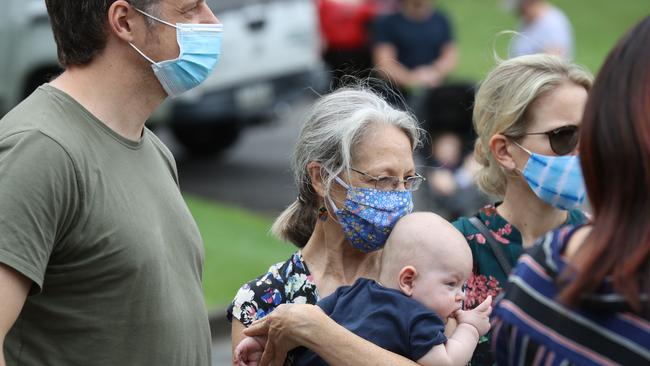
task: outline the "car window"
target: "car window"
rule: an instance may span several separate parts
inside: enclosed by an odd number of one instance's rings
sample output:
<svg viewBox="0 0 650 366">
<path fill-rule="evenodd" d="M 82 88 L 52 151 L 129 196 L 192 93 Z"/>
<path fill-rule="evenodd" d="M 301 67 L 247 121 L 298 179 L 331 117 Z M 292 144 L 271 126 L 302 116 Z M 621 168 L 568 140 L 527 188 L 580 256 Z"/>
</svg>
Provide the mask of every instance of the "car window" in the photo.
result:
<svg viewBox="0 0 650 366">
<path fill-rule="evenodd" d="M 219 16 L 219 13 L 227 10 L 231 10 L 243 7 L 247 5 L 266 3 L 272 2 L 274 0 L 206 0 L 207 3 L 215 15 Z"/>
</svg>

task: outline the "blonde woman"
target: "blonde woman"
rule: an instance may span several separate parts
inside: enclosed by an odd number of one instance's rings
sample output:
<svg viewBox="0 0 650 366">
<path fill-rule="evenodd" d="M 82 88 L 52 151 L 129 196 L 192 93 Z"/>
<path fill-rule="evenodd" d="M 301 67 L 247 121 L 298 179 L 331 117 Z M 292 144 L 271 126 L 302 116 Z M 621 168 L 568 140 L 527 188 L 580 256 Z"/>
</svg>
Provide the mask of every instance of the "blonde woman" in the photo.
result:
<svg viewBox="0 0 650 366">
<path fill-rule="evenodd" d="M 650 15 L 646 17 L 621 39 L 605 60 L 589 96 L 582 125 L 580 148 L 586 186 L 594 212 L 593 219 L 588 225 L 563 228 L 546 234 L 539 244 L 522 256 L 509 279 L 507 293 L 497 306 L 494 322 L 493 345 L 496 351 L 495 357 L 499 365 L 519 365 L 521 360 L 530 360 L 529 365 L 545 364 L 594 366 L 613 365 L 650 365 L 650 225 L 650 163 L 650 90 Z"/>
<path fill-rule="evenodd" d="M 471 309 L 490 295 L 496 297 L 504 287 L 508 273 L 524 250 L 533 244 L 536 239 L 551 230 L 566 224 L 578 225 L 586 221 L 586 215 L 578 209 L 586 196 L 577 153 L 579 128 L 592 78 L 587 71 L 556 56 L 538 54 L 518 57 L 502 62 L 490 72 L 477 91 L 473 116 L 474 127 L 478 136 L 475 147 L 475 156 L 481 166 L 477 179 L 480 190 L 498 199 L 497 203 L 485 207 L 472 217 L 462 217 L 453 223 L 465 236 L 470 245 L 474 260 L 473 274 L 467 284 L 464 308 Z M 472 365 L 492 365 L 493 361 L 488 341 L 489 335 L 482 337 L 472 360 Z"/>
</svg>

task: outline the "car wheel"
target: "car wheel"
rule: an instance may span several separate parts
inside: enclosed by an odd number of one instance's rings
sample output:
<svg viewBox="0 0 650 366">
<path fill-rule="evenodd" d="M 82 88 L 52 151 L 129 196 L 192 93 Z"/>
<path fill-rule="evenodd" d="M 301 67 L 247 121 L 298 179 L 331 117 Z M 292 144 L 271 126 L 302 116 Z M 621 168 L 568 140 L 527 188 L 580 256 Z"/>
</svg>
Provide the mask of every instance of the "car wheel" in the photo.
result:
<svg viewBox="0 0 650 366">
<path fill-rule="evenodd" d="M 185 124 L 179 123 L 171 125 L 171 129 L 174 135 L 181 144 L 193 155 L 215 155 L 225 150 L 233 145 L 238 139 L 240 132 L 239 126 L 235 123 L 213 125 L 209 124 Z"/>
</svg>

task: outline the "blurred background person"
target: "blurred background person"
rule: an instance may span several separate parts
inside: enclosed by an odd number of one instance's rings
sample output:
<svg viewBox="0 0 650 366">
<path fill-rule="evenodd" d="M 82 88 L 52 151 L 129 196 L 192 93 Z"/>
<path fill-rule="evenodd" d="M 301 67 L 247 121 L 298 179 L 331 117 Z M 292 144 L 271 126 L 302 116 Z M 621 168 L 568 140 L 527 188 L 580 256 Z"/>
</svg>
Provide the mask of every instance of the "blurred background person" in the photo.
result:
<svg viewBox="0 0 650 366">
<path fill-rule="evenodd" d="M 401 0 L 375 0 L 375 1 L 377 8 L 377 14 L 380 15 L 386 15 L 391 14 L 397 11 L 398 9 L 399 4 Z"/>
<path fill-rule="evenodd" d="M 474 110 L 474 124 L 477 135 L 475 155 L 480 167 L 477 178 L 480 189 L 498 199 L 497 203 L 484 207 L 471 217 L 461 217 L 452 224 L 465 235 L 472 251 L 474 262 L 473 273 L 467 283 L 464 309 L 471 309 L 491 295 L 494 299 L 502 291 L 510 270 L 524 250 L 532 245 L 536 239 L 550 230 L 566 224 L 578 225 L 587 221 L 586 215 L 578 209 L 585 196 L 577 155 L 578 132 L 592 78 L 587 71 L 557 56 L 539 54 L 522 56 L 501 62 L 489 73 L 477 92 Z M 493 365 L 488 335 L 480 340 L 472 360 L 472 365 Z"/>
<path fill-rule="evenodd" d="M 512 41 L 510 49 L 510 56 L 513 57 L 530 54 L 543 53 L 555 54 L 571 61 L 574 56 L 574 37 L 572 27 L 568 18 L 560 9 L 544 0 L 506 0 L 509 8 L 515 12 L 520 19 L 520 25 L 517 34 Z"/>
<path fill-rule="evenodd" d="M 448 17 L 428 0 L 402 0 L 397 12 L 378 18 L 373 24 L 373 60 L 379 72 L 390 81 L 394 83 L 407 98 L 410 94 L 417 93 L 426 88 L 431 88 L 441 86 L 444 79 L 457 65 L 458 52 L 454 42 L 452 28 Z"/>
<path fill-rule="evenodd" d="M 609 54 L 590 93 L 581 128 L 580 153 L 587 191 L 594 210 L 594 217 L 590 225 L 562 228 L 546 235 L 541 242 L 521 258 L 509 280 L 504 298 L 497 304 L 494 333 L 495 357 L 499 365 L 534 365 L 548 364 L 577 365 L 650 365 L 650 195 L 650 71 L 650 16 L 631 30 Z"/>
<path fill-rule="evenodd" d="M 456 133 L 452 131 L 443 131 L 435 134 L 431 137 L 432 141 L 430 145 L 432 149 L 430 158 L 426 159 L 428 166 L 424 171 L 427 179 L 425 189 L 420 189 L 421 193 L 418 199 L 426 201 L 419 203 L 418 208 L 432 211 L 452 221 L 463 215 L 470 215 L 490 202 L 488 197 L 479 190 L 476 184 L 475 177 L 479 167 L 471 151 L 467 151 Z"/>
<path fill-rule="evenodd" d="M 345 76 L 349 75 L 359 78 L 366 78 L 370 75 L 373 65 L 371 57 L 369 38 L 369 27 L 378 9 L 377 0 L 318 0 L 318 10 L 322 47 L 322 56 L 331 73 L 332 81 L 331 89 L 336 89 L 342 85 Z"/>
<path fill-rule="evenodd" d="M 373 27 L 373 58 L 378 72 L 397 89 L 417 115 L 421 125 L 430 135 L 424 146 L 422 157 L 426 165 L 433 168 L 426 172 L 428 180 L 426 188 L 418 199 L 418 209 L 435 211 L 450 220 L 465 212 L 464 208 L 469 207 L 473 210 L 480 206 L 473 203 L 473 198 L 481 196 L 477 194 L 463 195 L 464 191 L 476 186 L 470 181 L 468 185 L 457 173 L 468 150 L 463 149 L 473 138 L 471 123 L 471 108 L 474 93 L 473 84 L 445 84 L 445 79 L 456 67 L 458 60 L 458 51 L 455 43 L 452 26 L 446 14 L 435 6 L 435 2 L 427 0 L 403 0 L 395 13 L 378 18 Z"/>
</svg>

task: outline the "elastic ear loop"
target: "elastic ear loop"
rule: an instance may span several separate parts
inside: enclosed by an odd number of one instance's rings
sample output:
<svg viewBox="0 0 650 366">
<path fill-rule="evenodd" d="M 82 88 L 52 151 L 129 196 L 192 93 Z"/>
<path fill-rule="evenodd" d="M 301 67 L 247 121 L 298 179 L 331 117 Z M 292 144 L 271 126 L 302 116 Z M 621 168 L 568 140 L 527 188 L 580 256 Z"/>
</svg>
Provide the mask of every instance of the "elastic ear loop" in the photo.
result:
<svg viewBox="0 0 650 366">
<path fill-rule="evenodd" d="M 334 180 L 347 190 L 350 189 L 349 185 L 348 185 L 341 179 L 337 176 L 336 177 L 335 175 Z M 329 194 L 328 193 L 327 198 L 330 204 L 334 209 L 334 213 L 335 212 L 339 210 L 332 199 L 331 198 Z"/>
<path fill-rule="evenodd" d="M 132 6 L 136 11 L 146 16 L 159 22 L 172 27 L 176 29 L 178 29 L 178 27 L 166 21 L 165 21 L 145 12 L 134 6 Z M 134 45 L 130 42 L 129 41 L 129 45 L 148 61 L 152 64 L 158 64 L 146 55 Z"/>
<path fill-rule="evenodd" d="M 511 140 L 513 144 L 514 144 L 523 150 L 531 156 L 534 154 L 528 149 L 524 147 L 515 141 L 513 140 Z M 516 167 L 515 168 L 523 177 L 524 173 L 523 170 L 520 169 Z M 525 167 L 524 168 L 525 170 Z"/>
<path fill-rule="evenodd" d="M 329 194 L 327 194 L 326 197 L 329 203 L 332 207 L 334 209 L 330 215 L 333 219 L 337 219 L 336 217 L 331 214 L 336 215 L 336 211 L 340 211 L 339 210 L 334 202 L 331 198 Z M 344 188 L 349 191 L 350 187 L 350 186 L 337 176 L 336 177 L 335 175 L 334 180 Z"/>
<path fill-rule="evenodd" d="M 193 30 L 199 30 L 215 32 L 223 32 L 223 24 L 191 24 Z M 177 29 L 182 29 L 179 26 L 166 21 L 145 12 L 135 7 L 132 7 L 137 11 L 146 16 L 159 22 L 174 28 Z"/>
<path fill-rule="evenodd" d="M 512 140 L 513 144 L 517 145 L 520 148 L 526 152 L 530 155 L 532 156 L 533 153 L 529 150 L 518 143 L 516 141 Z"/>
<path fill-rule="evenodd" d="M 165 24 L 174 28 L 178 29 L 178 27 L 177 26 L 173 24 L 158 18 L 141 10 L 138 8 L 133 6 L 134 9 L 144 15 L 161 23 Z"/>
<path fill-rule="evenodd" d="M 143 57 L 152 64 L 156 64 L 156 62 L 154 61 L 146 55 L 133 44 L 134 43 L 129 42 L 129 45 L 135 50 Z"/>
</svg>

